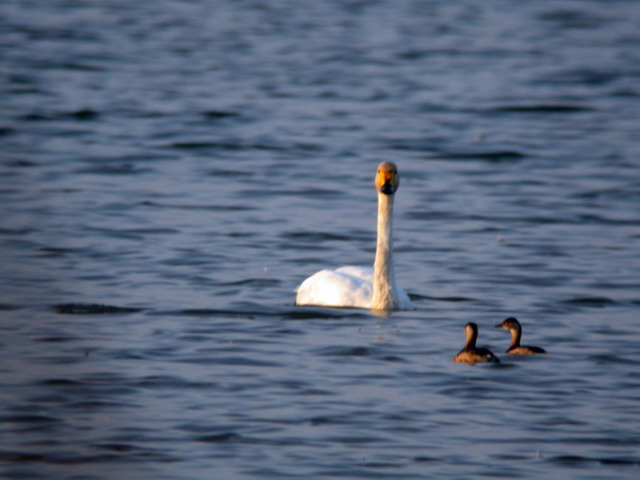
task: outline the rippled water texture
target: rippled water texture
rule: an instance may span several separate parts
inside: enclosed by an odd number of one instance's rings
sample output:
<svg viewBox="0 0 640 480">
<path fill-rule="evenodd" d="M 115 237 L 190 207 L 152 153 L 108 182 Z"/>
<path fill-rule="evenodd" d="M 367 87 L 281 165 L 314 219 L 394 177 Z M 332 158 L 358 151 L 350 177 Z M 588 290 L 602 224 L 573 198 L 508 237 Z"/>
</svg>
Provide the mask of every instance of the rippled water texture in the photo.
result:
<svg viewBox="0 0 640 480">
<path fill-rule="evenodd" d="M 346 1 L 160 1 L 3 0 L 0 13 L 0 477 L 8 479 L 369 479 L 516 478 L 637 479 L 640 474 L 640 254 L 640 28 L 640 5 L 632 1 Z M 295 287 L 307 276 L 323 267 L 372 264 L 375 239 L 374 167 L 383 159 L 397 162 L 402 176 L 395 212 L 396 274 L 417 309 L 380 318 L 365 310 L 294 307 Z M 503 358 L 499 366 L 467 366 L 450 361 L 464 342 L 463 327 L 470 320 L 480 325 L 480 342 Z M 524 342 L 544 347 L 547 356 L 507 358 L 508 333 L 492 327 L 507 316 L 517 316 L 524 326 Z"/>
</svg>

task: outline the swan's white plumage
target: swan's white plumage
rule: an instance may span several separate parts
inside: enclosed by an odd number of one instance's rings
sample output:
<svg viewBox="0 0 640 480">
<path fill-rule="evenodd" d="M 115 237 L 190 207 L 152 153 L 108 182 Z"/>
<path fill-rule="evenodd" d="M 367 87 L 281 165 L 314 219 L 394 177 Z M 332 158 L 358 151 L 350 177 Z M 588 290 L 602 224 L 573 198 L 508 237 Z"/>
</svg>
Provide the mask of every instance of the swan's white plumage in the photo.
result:
<svg viewBox="0 0 640 480">
<path fill-rule="evenodd" d="M 408 295 L 396 284 L 392 258 L 392 224 L 393 194 L 398 187 L 397 168 L 392 162 L 384 162 L 379 166 L 376 178 L 376 186 L 379 191 L 378 226 L 378 236 L 374 268 L 369 267 L 347 266 L 332 270 L 322 270 L 304 280 L 297 290 L 296 305 L 314 305 L 338 307 L 352 307 L 391 310 L 395 309 L 406 310 L 413 308 Z"/>
<path fill-rule="evenodd" d="M 333 270 L 322 270 L 307 278 L 299 287 L 297 291 L 296 304 L 301 305 L 316 305 L 342 307 L 349 307 L 370 308 L 373 292 L 373 268 L 350 266 L 346 266 Z"/>
<path fill-rule="evenodd" d="M 297 291 L 296 304 L 301 305 L 313 305 L 339 307 L 371 308 L 373 293 L 373 281 L 374 271 L 372 267 L 345 266 L 334 270 L 325 269 L 317 272 L 302 282 Z M 398 309 L 407 310 L 414 308 L 407 294 L 400 286 L 393 286 L 397 294 L 399 302 Z"/>
</svg>

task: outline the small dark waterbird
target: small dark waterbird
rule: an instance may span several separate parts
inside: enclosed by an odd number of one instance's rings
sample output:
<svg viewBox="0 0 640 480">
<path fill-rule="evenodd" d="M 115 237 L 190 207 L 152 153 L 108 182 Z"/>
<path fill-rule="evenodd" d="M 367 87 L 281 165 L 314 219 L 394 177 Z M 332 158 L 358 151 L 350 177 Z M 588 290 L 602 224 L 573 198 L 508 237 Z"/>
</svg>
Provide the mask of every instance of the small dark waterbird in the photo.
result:
<svg viewBox="0 0 640 480">
<path fill-rule="evenodd" d="M 513 317 L 509 317 L 499 324 L 494 327 L 508 330 L 511 334 L 511 344 L 505 353 L 519 355 L 542 354 L 547 352 L 540 347 L 534 346 L 520 345 L 520 342 L 522 334 L 522 329 L 521 325 L 517 319 Z"/>
<path fill-rule="evenodd" d="M 466 341 L 464 348 L 453 358 L 453 362 L 474 364 L 475 363 L 499 363 L 500 361 L 489 349 L 481 347 L 476 347 L 476 342 L 478 334 L 478 328 L 476 324 L 472 322 L 468 322 L 465 327 Z"/>
</svg>

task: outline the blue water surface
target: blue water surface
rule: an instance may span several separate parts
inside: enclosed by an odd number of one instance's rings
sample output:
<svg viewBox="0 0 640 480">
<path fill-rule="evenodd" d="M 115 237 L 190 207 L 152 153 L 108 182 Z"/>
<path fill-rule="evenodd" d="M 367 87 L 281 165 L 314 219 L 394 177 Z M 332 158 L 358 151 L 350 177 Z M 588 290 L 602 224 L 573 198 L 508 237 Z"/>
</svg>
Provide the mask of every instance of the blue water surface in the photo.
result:
<svg viewBox="0 0 640 480">
<path fill-rule="evenodd" d="M 0 477 L 10 479 L 371 479 L 514 478 L 637 479 L 640 471 L 640 275 L 640 67 L 640 7 L 636 1 L 357 1 L 159 0 L 154 2 L 57 0 L 4 0 L 0 7 Z M 295 288 L 305 277 L 322 268 L 372 264 L 375 242 L 376 195 L 372 183 L 377 163 L 395 161 L 401 174 L 394 221 L 396 275 L 417 309 L 382 317 L 365 310 L 294 306 Z M 454 364 L 451 359 L 464 343 L 464 325 L 471 320 L 480 326 L 480 340 L 503 359 L 499 366 Z M 525 328 L 523 341 L 546 348 L 547 356 L 507 357 L 508 333 L 492 327 L 508 316 L 517 316 Z"/>
</svg>

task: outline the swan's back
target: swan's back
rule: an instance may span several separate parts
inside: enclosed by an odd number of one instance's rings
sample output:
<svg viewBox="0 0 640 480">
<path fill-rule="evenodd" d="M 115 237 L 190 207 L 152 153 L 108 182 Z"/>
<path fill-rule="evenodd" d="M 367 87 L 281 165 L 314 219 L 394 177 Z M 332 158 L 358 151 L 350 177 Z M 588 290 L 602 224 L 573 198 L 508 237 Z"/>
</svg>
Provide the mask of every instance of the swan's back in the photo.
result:
<svg viewBox="0 0 640 480">
<path fill-rule="evenodd" d="M 297 290 L 296 305 L 313 305 L 341 307 L 371 308 L 373 293 L 373 279 L 374 271 L 372 267 L 346 266 L 333 270 L 322 270 L 304 280 Z M 408 310 L 413 308 L 411 301 L 405 291 L 394 283 L 392 287 L 398 296 L 398 309 Z"/>
<path fill-rule="evenodd" d="M 347 266 L 332 270 L 322 270 L 307 278 L 297 289 L 296 305 L 317 305 L 339 307 L 348 307 L 369 308 L 371 304 L 373 291 L 373 269 L 365 267 Z"/>
</svg>

